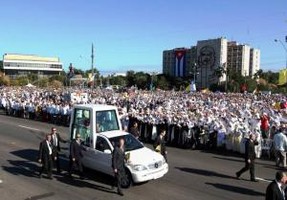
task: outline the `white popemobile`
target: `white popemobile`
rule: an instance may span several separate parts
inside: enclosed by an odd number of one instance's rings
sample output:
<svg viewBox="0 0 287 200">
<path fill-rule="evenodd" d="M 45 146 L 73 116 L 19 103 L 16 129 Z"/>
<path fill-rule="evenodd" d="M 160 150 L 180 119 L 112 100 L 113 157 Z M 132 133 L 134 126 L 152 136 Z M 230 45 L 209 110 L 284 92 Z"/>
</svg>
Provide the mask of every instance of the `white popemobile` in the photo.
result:
<svg viewBox="0 0 287 200">
<path fill-rule="evenodd" d="M 88 168 L 102 172 L 106 174 L 113 175 L 112 164 L 112 154 L 114 147 L 114 145 L 120 137 L 124 137 L 125 141 L 125 147 L 127 160 L 126 165 L 126 173 L 127 177 L 123 183 L 123 187 L 127 187 L 134 183 L 145 182 L 153 179 L 157 179 L 165 175 L 168 171 L 168 165 L 162 155 L 146 147 L 132 135 L 126 132 L 122 131 L 122 129 L 118 113 L 117 107 L 113 106 L 84 104 L 85 105 L 74 105 L 72 113 L 70 127 L 70 140 L 74 139 L 77 133 L 81 134 L 83 140 L 82 144 L 86 150 L 83 153 L 83 165 Z"/>
</svg>

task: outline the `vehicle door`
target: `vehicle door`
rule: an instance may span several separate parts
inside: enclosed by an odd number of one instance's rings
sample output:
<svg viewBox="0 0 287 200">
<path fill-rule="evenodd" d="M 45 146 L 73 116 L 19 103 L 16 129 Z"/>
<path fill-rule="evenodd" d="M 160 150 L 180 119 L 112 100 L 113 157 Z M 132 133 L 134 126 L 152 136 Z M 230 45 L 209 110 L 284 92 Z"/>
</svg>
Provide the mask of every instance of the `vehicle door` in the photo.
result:
<svg viewBox="0 0 287 200">
<path fill-rule="evenodd" d="M 112 151 L 111 146 L 107 139 L 101 136 L 97 136 L 96 144 L 95 149 L 94 162 L 97 163 L 97 167 L 96 165 L 97 170 L 102 172 L 106 174 L 112 174 Z"/>
<path fill-rule="evenodd" d="M 91 129 L 92 123 L 91 125 L 92 120 L 91 113 L 92 113 L 90 109 L 84 108 L 75 108 L 73 118 L 73 123 L 71 127 L 71 139 L 75 139 L 76 134 L 80 134 L 81 136 L 81 144 L 83 147 L 83 152 L 82 150 L 83 158 L 83 165 L 89 168 L 93 169 L 94 165 L 93 158 L 94 151 L 93 144 L 93 140 L 92 127 Z"/>
</svg>

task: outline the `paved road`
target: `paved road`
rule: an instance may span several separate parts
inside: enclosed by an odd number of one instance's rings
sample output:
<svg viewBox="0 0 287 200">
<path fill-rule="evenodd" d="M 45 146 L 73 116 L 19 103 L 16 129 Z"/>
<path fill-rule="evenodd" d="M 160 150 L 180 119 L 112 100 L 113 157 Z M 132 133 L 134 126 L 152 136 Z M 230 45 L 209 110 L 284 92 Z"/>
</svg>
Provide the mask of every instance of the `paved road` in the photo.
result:
<svg viewBox="0 0 287 200">
<path fill-rule="evenodd" d="M 43 139 L 45 132 L 49 132 L 52 125 L 48 124 L 0 115 L 0 163 L 2 167 L 0 173 L 0 179 L 4 180 L 0 185 L 1 200 L 36 200 L 40 199 L 49 200 L 64 200 L 125 199 L 136 200 L 153 199 L 157 200 L 162 199 L 166 200 L 170 199 L 189 200 L 210 200 L 259 199 L 264 199 L 265 188 L 269 182 L 263 181 L 256 183 L 248 181 L 249 177 L 248 173 L 243 175 L 244 180 L 238 180 L 234 178 L 234 172 L 244 165 L 242 158 L 227 152 L 223 154 L 179 149 L 173 148 L 168 148 L 168 154 L 170 169 L 169 173 L 164 177 L 158 180 L 148 182 L 125 190 L 125 197 L 118 196 L 110 187 L 112 180 L 110 177 L 93 171 L 89 171 L 88 180 L 70 179 L 64 173 L 60 175 L 55 175 L 54 180 L 49 180 L 44 178 L 40 179 L 36 176 L 39 166 L 36 161 L 39 142 Z M 269 180 L 273 179 L 274 174 L 276 170 L 273 162 L 262 160 L 257 160 L 256 171 L 257 177 Z M 68 128 L 62 127 L 56 127 L 63 137 L 67 139 Z M 62 160 L 63 165 L 66 169 L 67 162 Z"/>
</svg>

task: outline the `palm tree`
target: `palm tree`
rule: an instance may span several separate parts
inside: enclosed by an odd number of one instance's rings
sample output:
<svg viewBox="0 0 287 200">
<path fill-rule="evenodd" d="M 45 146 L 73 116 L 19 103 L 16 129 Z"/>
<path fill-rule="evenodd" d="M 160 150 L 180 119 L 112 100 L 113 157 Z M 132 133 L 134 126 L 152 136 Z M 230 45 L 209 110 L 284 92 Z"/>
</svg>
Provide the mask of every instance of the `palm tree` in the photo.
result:
<svg viewBox="0 0 287 200">
<path fill-rule="evenodd" d="M 227 73 L 226 68 L 225 70 L 224 64 L 220 66 L 215 69 L 214 74 L 218 79 L 218 84 L 217 82 L 218 86 L 220 82 L 220 79 L 223 75 Z"/>
<path fill-rule="evenodd" d="M 260 68 L 254 75 L 254 77 L 255 79 L 260 78 L 262 78 L 263 72 L 262 68 L 261 70 Z"/>
</svg>

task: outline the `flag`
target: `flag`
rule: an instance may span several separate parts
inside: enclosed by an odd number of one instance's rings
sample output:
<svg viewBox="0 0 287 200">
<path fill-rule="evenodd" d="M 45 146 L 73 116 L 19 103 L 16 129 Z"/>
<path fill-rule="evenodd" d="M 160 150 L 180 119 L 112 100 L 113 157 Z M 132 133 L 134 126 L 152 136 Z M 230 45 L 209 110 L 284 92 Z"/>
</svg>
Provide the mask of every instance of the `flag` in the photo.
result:
<svg viewBox="0 0 287 200">
<path fill-rule="evenodd" d="M 186 50 L 176 50 L 175 55 L 175 76 L 178 77 L 183 77 L 185 74 L 185 62 Z"/>
<path fill-rule="evenodd" d="M 279 74 L 279 78 L 278 85 L 283 85 L 287 83 L 287 69 L 282 69 L 284 70 L 280 70 Z"/>
<path fill-rule="evenodd" d="M 89 82 L 94 81 L 94 77 L 92 73 L 88 73 L 88 80 Z"/>
</svg>

